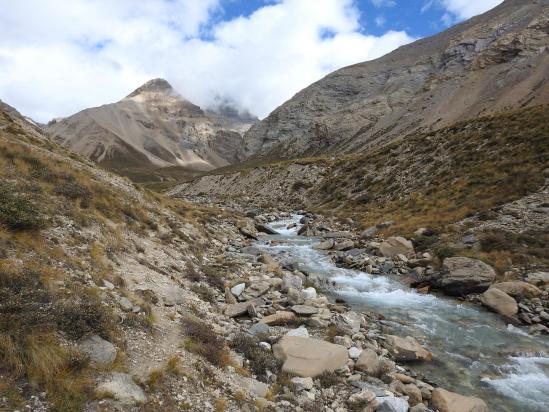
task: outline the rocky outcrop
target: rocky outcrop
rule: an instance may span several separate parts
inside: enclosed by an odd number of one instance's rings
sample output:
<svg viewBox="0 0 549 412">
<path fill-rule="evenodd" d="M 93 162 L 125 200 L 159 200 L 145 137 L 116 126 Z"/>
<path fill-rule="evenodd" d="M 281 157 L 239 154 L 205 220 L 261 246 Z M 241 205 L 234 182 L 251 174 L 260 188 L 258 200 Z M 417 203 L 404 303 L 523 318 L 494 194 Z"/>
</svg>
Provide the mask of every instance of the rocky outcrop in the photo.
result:
<svg viewBox="0 0 549 412">
<path fill-rule="evenodd" d="M 442 270 L 440 277 L 434 280 L 436 286 L 444 290 L 447 294 L 454 295 L 464 295 L 477 292 L 483 292 L 489 288 L 496 276 L 494 269 L 487 264 L 479 260 L 465 257 L 452 257 L 444 259 Z"/>
<path fill-rule="evenodd" d="M 494 9 L 435 36 L 414 42 L 376 60 L 357 64 L 338 70 L 301 91 L 249 130 L 245 136 L 248 154 L 293 157 L 303 154 L 330 152 L 349 153 L 404 136 L 412 130 L 437 129 L 465 119 L 518 107 L 549 102 L 549 84 L 547 80 L 547 69 L 549 65 L 548 36 L 549 7 L 545 1 L 520 0 L 508 0 Z"/>
<path fill-rule="evenodd" d="M 291 336 L 284 336 L 273 348 L 274 354 L 276 358 L 284 362 L 283 367 L 283 371 L 292 375 L 297 375 L 303 377 L 315 377 L 320 375 L 325 372 L 332 372 L 346 364 L 348 357 L 347 349 L 343 346 L 316 339 Z"/>
<path fill-rule="evenodd" d="M 440 412 L 488 412 L 488 408 L 485 402 L 479 398 L 460 395 L 441 388 L 437 388 L 432 393 L 432 399 L 431 399 L 433 407 Z"/>
</svg>

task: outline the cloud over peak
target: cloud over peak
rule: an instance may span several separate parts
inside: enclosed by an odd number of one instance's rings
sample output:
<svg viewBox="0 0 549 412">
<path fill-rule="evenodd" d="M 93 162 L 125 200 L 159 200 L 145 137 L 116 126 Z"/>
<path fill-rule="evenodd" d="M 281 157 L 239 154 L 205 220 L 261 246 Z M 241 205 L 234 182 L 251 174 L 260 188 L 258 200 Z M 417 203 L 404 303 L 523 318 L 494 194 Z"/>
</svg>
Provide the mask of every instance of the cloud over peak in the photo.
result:
<svg viewBox="0 0 549 412">
<path fill-rule="evenodd" d="M 237 0 L 71 0 L 27 0 L 19 2 L 5 2 L 0 18 L 0 98 L 38 120 L 46 121 L 53 117 L 69 115 L 84 108 L 118 100 L 149 79 L 159 77 L 166 78 L 180 94 L 206 108 L 220 96 L 233 100 L 242 107 L 262 117 L 304 87 L 340 67 L 378 57 L 412 40 L 412 36 L 401 30 L 388 30 L 371 36 L 360 20 L 364 12 L 355 0 L 283 0 L 259 2 L 255 9 L 242 15 L 224 16 L 226 4 Z M 435 0 L 445 2 L 449 12 L 475 13 L 474 3 L 466 0 Z M 372 0 L 378 6 L 390 6 L 396 1 Z M 380 19 L 371 26 L 384 26 Z"/>
</svg>

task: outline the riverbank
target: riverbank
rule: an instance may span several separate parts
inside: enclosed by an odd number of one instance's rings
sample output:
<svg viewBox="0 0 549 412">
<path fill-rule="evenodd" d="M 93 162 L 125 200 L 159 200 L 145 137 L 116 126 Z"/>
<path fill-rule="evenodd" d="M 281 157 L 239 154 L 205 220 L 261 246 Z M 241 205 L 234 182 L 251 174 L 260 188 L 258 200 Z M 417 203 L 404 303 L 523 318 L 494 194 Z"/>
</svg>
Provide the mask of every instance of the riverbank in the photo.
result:
<svg viewBox="0 0 549 412">
<path fill-rule="evenodd" d="M 417 293 L 403 283 L 409 270 L 400 262 L 374 255 L 368 254 L 369 263 L 378 275 L 373 276 L 360 271 L 336 268 L 331 259 L 349 266 L 343 256 L 359 256 L 356 250 L 346 248 L 348 252 L 330 251 L 331 260 L 321 250 L 336 237 L 335 245 L 350 241 L 351 233 L 345 232 L 323 232 L 329 235 L 312 242 L 306 248 L 303 240 L 297 241 L 298 245 L 275 245 L 272 252 L 286 254 L 293 252 L 293 258 L 301 263 L 299 268 L 315 277 L 320 277 L 332 298 L 347 302 L 354 309 L 380 312 L 385 319 L 382 324 L 393 333 L 409 334 L 418 338 L 433 352 L 435 361 L 413 365 L 416 372 L 420 372 L 439 384 L 464 393 L 483 396 L 488 400 L 492 409 L 505 411 L 524 410 L 538 411 L 543 409 L 546 402 L 544 388 L 549 381 L 544 368 L 547 363 L 547 341 L 542 337 L 529 337 L 524 330 L 507 324 L 497 315 L 487 311 L 470 302 L 438 296 Z M 317 223 L 322 228 L 326 223 Z"/>
</svg>

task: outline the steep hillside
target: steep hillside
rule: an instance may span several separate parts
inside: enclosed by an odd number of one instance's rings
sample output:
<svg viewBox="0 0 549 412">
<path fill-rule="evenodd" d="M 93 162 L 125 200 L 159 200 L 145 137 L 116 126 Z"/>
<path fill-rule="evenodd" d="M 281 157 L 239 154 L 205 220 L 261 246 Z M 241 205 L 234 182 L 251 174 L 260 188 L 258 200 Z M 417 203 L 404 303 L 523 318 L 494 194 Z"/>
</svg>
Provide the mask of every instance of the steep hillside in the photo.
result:
<svg viewBox="0 0 549 412">
<path fill-rule="evenodd" d="M 325 153 L 354 153 L 413 132 L 437 130 L 460 121 L 492 113 L 549 102 L 549 2 L 545 0 L 506 0 L 498 7 L 435 36 L 417 41 L 376 60 L 358 64 L 338 70 L 303 90 L 249 130 L 245 137 L 248 155 L 266 156 L 272 158 L 287 158 Z"/>
<path fill-rule="evenodd" d="M 154 169 L 177 166 L 189 171 L 199 171 L 208 170 L 236 162 L 242 159 L 242 135 L 256 120 L 248 115 L 241 116 L 236 110 L 206 111 L 186 100 L 175 92 L 169 83 L 161 79 L 154 79 L 140 87 L 119 102 L 85 110 L 67 118 L 52 122 L 44 129 L 58 143 L 112 170 L 128 175 L 139 173 L 151 173 Z"/>
<path fill-rule="evenodd" d="M 162 410 L 168 403 L 183 410 L 193 403 L 199 410 L 238 390 L 230 377 L 212 369 L 223 364 L 205 361 L 198 350 L 182 349 L 183 341 L 194 342 L 182 326 L 183 318 L 190 327 L 203 325 L 192 319 L 205 319 L 211 328 L 219 329 L 212 304 L 223 289 L 219 290 L 225 279 L 223 271 L 212 268 L 222 245 L 216 238 L 239 238 L 232 216 L 215 209 L 203 208 L 151 194 L 126 180 L 99 169 L 92 163 L 53 143 L 9 106 L 0 106 L 0 410 L 30 409 L 38 411 L 133 410 L 132 404 L 141 404 L 143 410 Z M 220 346 L 209 351 L 212 362 L 225 356 L 224 339 L 209 330 L 207 337 Z M 208 379 L 187 380 L 183 375 L 201 376 L 205 368 L 210 374 Z M 220 379 L 226 387 L 219 393 L 202 389 L 219 384 Z M 169 394 L 175 385 L 180 396 L 176 401 Z M 240 268 L 234 263 L 231 273 L 240 274 Z M 245 391 L 239 402 L 249 402 Z"/>
</svg>

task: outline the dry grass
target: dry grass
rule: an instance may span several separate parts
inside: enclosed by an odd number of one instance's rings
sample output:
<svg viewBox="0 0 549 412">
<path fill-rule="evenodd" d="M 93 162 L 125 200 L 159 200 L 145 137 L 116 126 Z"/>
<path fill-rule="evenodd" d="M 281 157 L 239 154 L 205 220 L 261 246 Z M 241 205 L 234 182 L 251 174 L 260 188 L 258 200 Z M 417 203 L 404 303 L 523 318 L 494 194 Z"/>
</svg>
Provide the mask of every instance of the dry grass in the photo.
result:
<svg viewBox="0 0 549 412">
<path fill-rule="evenodd" d="M 445 225 L 521 197 L 539 188 L 544 180 L 541 171 L 549 166 L 549 124 L 546 120 L 549 115 L 549 106 L 545 105 L 460 123 L 452 127 L 426 134 L 412 134 L 381 148 L 359 155 L 347 156 L 334 162 L 322 188 L 322 208 L 338 206 L 337 214 L 342 217 L 351 217 L 366 227 L 388 220 L 394 220 L 396 224 L 385 230 L 385 234 L 409 234 L 419 227 L 441 228 Z M 363 201 L 365 194 L 369 199 L 368 203 Z"/>
<path fill-rule="evenodd" d="M 183 329 L 187 338 L 184 343 L 185 348 L 191 352 L 195 353 L 202 356 L 212 364 L 219 367 L 227 367 L 230 363 L 230 356 L 223 339 L 216 335 L 210 326 L 194 317 L 189 316 L 182 318 L 182 323 Z"/>
<path fill-rule="evenodd" d="M 501 230 L 491 230 L 478 233 L 480 244 L 480 250 L 470 249 L 459 252 L 463 255 L 480 259 L 492 265 L 501 276 L 510 266 L 530 266 L 533 268 L 549 264 L 549 248 L 546 247 L 549 243 L 549 233 L 545 231 L 526 232 L 519 234 Z"/>
<path fill-rule="evenodd" d="M 220 399 L 217 399 L 214 405 L 215 411 L 218 412 L 222 412 L 226 410 L 227 404 L 227 400 L 223 398 L 218 398 Z"/>
<path fill-rule="evenodd" d="M 328 388 L 330 387 L 338 384 L 343 383 L 343 379 L 338 375 L 336 373 L 330 372 L 325 372 L 318 377 L 318 378 L 322 387 L 324 388 Z"/>
<path fill-rule="evenodd" d="M 455 229 L 451 223 L 476 215 L 481 219 L 490 219 L 490 208 L 513 201 L 537 190 L 544 184 L 543 170 L 549 168 L 549 104 L 463 122 L 435 132 L 411 134 L 380 148 L 354 155 L 344 156 L 329 163 L 328 171 L 322 184 L 310 198 L 309 208 L 322 214 L 331 209 L 337 218 L 350 217 L 364 228 L 392 219 L 395 224 L 381 231 L 380 236 L 397 235 L 411 236 L 418 227 L 428 227 L 432 234 L 415 239 L 418 250 L 432 250 L 440 259 L 456 254 L 463 254 L 481 259 L 494 266 L 500 274 L 513 265 L 547 266 L 549 262 L 546 245 L 548 239 L 543 227 L 538 232 L 519 236 L 508 234 L 481 234 L 481 250 L 455 250 L 439 239 L 438 233 L 452 233 Z"/>
<path fill-rule="evenodd" d="M 129 192 L 107 181 L 93 164 L 49 141 L 34 135 L 0 109 L 0 373 L 5 377 L 0 396 L 8 398 L 13 409 L 18 407 L 17 387 L 28 381 L 38 391 L 46 391 L 55 411 L 82 410 L 82 404 L 94 397 L 89 393 L 90 381 L 97 372 L 67 346 L 86 335 L 95 334 L 118 344 L 114 318 L 108 306 L 101 301 L 97 288 L 87 287 L 82 273 L 89 275 L 96 284 L 101 285 L 103 279 L 109 280 L 123 293 L 124 281 L 113 273 L 112 266 L 116 264 L 118 254 L 130 245 L 127 239 L 128 231 L 145 237 L 159 229 L 158 224 L 167 224 L 166 215 L 175 221 L 172 232 L 191 247 L 199 250 L 202 246 L 197 238 L 185 238 L 178 228 L 186 222 L 214 222 L 215 216 L 226 212 L 189 204 L 181 200 L 169 199 L 136 186 Z M 154 320 L 150 303 L 154 303 L 155 296 L 142 296 L 145 314 L 131 314 L 126 317 L 126 324 L 151 331 Z M 221 365 L 223 349 L 211 358 Z M 90 241 L 90 231 L 100 234 Z M 177 368 L 174 363 L 168 369 Z"/>
</svg>

